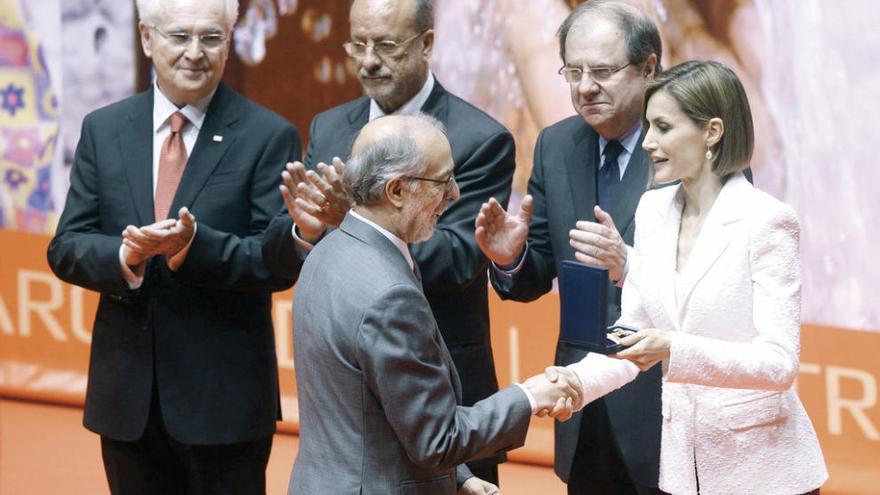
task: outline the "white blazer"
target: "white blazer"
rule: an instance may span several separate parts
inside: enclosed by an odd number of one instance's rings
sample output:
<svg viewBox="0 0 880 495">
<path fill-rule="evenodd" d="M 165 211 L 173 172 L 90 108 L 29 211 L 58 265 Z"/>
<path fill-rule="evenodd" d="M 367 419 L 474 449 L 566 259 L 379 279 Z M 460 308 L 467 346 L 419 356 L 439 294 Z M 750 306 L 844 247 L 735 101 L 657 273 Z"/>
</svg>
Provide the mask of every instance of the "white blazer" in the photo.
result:
<svg viewBox="0 0 880 495">
<path fill-rule="evenodd" d="M 795 495 L 819 488 L 828 476 L 814 429 L 792 385 L 799 367 L 800 293 L 799 222 L 792 208 L 753 187 L 741 174 L 735 174 L 724 185 L 703 226 L 682 273 L 676 274 L 677 245 L 683 203 L 679 196 L 680 185 L 645 192 L 636 211 L 635 255 L 623 289 L 621 322 L 643 328 L 654 327 L 671 331 L 672 343 L 663 383 L 660 488 L 675 495 L 697 493 L 697 476 L 701 495 L 728 494 Z"/>
</svg>

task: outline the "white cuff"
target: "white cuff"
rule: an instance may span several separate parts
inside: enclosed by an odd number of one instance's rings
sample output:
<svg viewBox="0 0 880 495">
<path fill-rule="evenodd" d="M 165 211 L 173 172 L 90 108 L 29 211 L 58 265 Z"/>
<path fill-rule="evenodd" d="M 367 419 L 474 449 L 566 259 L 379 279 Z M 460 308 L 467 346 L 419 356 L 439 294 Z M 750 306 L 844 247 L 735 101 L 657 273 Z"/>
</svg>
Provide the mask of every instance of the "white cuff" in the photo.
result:
<svg viewBox="0 0 880 495">
<path fill-rule="evenodd" d="M 505 268 L 500 266 L 493 262 L 491 263 L 494 271 L 498 274 L 507 278 L 511 278 L 518 273 L 521 269 L 524 263 L 528 249 L 528 241 L 526 244 L 515 265 L 511 268 Z"/>
<path fill-rule="evenodd" d="M 530 406 L 532 416 L 538 412 L 537 404 L 535 399 L 531 392 L 523 385 L 519 383 L 515 383 L 514 385 L 518 386 L 525 394 L 527 396 Z"/>
<path fill-rule="evenodd" d="M 145 262 L 135 267 L 134 272 L 126 263 L 124 253 L 125 245 L 121 243 L 119 251 L 119 258 L 121 273 L 130 290 L 138 289 L 143 283 L 145 268 Z"/>
</svg>

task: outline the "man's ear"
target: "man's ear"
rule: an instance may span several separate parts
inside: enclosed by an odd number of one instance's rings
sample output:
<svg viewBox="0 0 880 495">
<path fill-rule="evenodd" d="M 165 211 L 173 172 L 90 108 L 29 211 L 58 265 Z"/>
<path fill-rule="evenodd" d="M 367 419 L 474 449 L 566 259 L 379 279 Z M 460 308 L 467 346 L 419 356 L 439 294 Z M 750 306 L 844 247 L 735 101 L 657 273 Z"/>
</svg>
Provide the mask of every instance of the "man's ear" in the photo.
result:
<svg viewBox="0 0 880 495">
<path fill-rule="evenodd" d="M 657 62 L 657 58 L 656 54 L 652 53 L 646 59 L 644 63 L 643 70 L 643 75 L 648 81 L 653 80 L 656 75 Z"/>
<path fill-rule="evenodd" d="M 718 144 L 723 136 L 724 132 L 724 124 L 721 118 L 717 117 L 710 119 L 706 126 L 706 133 L 707 147 L 711 148 Z"/>
<path fill-rule="evenodd" d="M 429 29 L 421 36 L 422 40 L 422 58 L 426 61 L 430 59 L 432 53 L 434 42 L 434 31 L 431 29 Z"/>
<path fill-rule="evenodd" d="M 152 32 L 150 27 L 143 22 L 139 22 L 138 27 L 142 49 L 144 54 L 147 58 L 151 58 L 151 40 Z"/>
<path fill-rule="evenodd" d="M 394 206 L 399 209 L 403 207 L 405 200 L 406 193 L 408 192 L 405 182 L 402 178 L 396 178 L 387 182 L 385 188 L 385 193 L 388 200 Z"/>
</svg>

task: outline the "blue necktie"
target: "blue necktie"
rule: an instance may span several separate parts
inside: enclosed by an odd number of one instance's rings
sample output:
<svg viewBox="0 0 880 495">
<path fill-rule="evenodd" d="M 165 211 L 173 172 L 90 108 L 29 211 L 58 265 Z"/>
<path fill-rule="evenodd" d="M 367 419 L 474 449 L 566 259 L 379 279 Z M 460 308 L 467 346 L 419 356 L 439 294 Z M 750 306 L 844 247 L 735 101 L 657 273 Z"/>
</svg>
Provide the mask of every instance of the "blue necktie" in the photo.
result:
<svg viewBox="0 0 880 495">
<path fill-rule="evenodd" d="M 613 204 L 620 181 L 620 174 L 618 162 L 618 158 L 623 150 L 622 146 L 617 140 L 612 140 L 607 143 L 604 150 L 604 164 L 599 170 L 597 183 L 598 189 L 598 203 L 602 210 L 609 212 Z"/>
</svg>

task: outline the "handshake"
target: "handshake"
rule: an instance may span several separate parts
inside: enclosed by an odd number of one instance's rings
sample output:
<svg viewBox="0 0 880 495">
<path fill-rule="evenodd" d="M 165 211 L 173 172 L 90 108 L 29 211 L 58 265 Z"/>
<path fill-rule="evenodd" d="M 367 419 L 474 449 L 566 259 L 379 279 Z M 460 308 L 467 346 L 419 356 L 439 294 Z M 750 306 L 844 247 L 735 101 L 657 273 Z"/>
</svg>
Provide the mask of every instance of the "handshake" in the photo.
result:
<svg viewBox="0 0 880 495">
<path fill-rule="evenodd" d="M 526 380 L 522 385 L 531 393 L 537 404 L 537 411 L 536 415 L 540 417 L 549 416 L 560 421 L 565 421 L 571 418 L 574 410 L 579 408 L 583 394 L 583 388 L 580 380 L 573 370 L 563 367 L 549 366 L 543 375 L 536 375 Z"/>
</svg>

